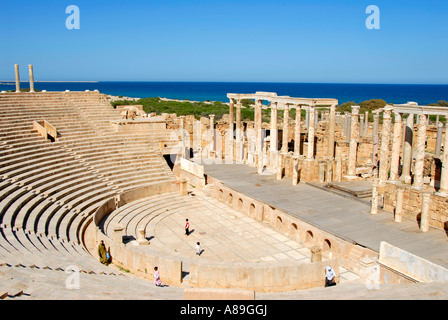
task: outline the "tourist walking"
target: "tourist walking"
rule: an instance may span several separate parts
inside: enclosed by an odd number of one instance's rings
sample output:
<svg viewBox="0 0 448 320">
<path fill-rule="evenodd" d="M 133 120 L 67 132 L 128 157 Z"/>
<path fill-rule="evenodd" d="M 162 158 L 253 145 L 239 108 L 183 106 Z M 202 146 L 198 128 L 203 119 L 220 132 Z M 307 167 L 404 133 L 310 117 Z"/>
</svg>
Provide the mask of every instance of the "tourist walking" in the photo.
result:
<svg viewBox="0 0 448 320">
<path fill-rule="evenodd" d="M 98 253 L 100 260 L 101 263 L 105 265 L 108 265 L 109 263 L 109 258 L 108 253 L 107 251 L 103 240 L 102 239 L 98 247 Z"/>
<path fill-rule="evenodd" d="M 162 285 L 162 281 L 161 281 L 157 265 L 155 268 L 154 266 L 154 283 L 156 286 L 160 286 Z"/>
<path fill-rule="evenodd" d="M 196 255 L 200 255 L 201 253 L 200 242 L 197 242 L 196 247 Z"/>
<path fill-rule="evenodd" d="M 185 235 L 186 235 L 188 236 L 190 232 L 189 231 L 190 224 L 189 223 L 188 219 L 186 219 L 185 230 Z"/>
<path fill-rule="evenodd" d="M 336 285 L 335 279 L 335 275 L 336 275 L 334 271 L 331 266 L 327 266 L 325 269 L 325 287 L 333 286 Z"/>
</svg>

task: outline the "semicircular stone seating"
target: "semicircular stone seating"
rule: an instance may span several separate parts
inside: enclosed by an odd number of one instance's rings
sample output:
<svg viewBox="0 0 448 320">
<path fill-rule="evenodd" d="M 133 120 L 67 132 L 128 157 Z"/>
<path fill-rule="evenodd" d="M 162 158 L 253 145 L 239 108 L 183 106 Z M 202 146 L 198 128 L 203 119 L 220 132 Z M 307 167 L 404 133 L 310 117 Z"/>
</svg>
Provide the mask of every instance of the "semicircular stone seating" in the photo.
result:
<svg viewBox="0 0 448 320">
<path fill-rule="evenodd" d="M 55 268 L 76 263 L 90 270 L 94 267 L 103 270 L 97 258 L 93 258 L 83 244 L 83 234 L 91 222 L 93 213 L 104 200 L 128 190 L 156 182 L 177 181 L 158 148 L 158 143 L 169 135 L 158 132 L 138 133 L 116 133 L 108 121 L 120 119 L 122 115 L 106 101 L 105 96 L 96 92 L 48 93 L 0 93 L 0 262 L 4 264 Z M 45 120 L 58 129 L 59 137 L 53 142 L 44 138 L 33 127 L 33 122 Z"/>
</svg>

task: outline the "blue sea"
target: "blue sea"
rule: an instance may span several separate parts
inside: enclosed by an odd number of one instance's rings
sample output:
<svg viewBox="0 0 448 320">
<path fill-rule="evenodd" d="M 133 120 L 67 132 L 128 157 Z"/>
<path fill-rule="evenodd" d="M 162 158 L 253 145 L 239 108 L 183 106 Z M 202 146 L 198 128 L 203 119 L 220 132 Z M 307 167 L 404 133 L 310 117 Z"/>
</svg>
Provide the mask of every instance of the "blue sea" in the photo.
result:
<svg viewBox="0 0 448 320">
<path fill-rule="evenodd" d="M 350 101 L 358 103 L 370 99 L 382 99 L 389 103 L 397 104 L 413 101 L 421 105 L 436 103 L 440 100 L 448 100 L 448 85 L 385 84 L 346 84 L 324 83 L 276 83 L 254 82 L 111 82 L 35 82 L 35 88 L 40 90 L 55 91 L 62 91 L 69 90 L 73 91 L 98 90 L 102 93 L 119 96 L 146 98 L 147 97 L 160 97 L 174 99 L 186 99 L 198 101 L 228 101 L 227 93 L 253 93 L 260 91 L 275 92 L 279 95 L 285 95 L 293 97 L 320 98 L 334 98 L 339 100 L 339 104 Z M 0 90 L 15 90 L 15 84 L 2 82 L 0 86 Z M 25 81 L 20 87 L 25 88 L 29 87 Z"/>
</svg>

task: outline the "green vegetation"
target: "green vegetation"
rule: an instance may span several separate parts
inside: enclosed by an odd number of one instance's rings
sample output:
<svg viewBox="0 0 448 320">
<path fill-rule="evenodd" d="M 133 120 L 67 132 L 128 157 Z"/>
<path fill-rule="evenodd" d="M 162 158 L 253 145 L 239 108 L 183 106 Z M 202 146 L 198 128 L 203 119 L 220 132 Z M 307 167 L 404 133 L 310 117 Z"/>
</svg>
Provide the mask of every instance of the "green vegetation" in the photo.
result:
<svg viewBox="0 0 448 320">
<path fill-rule="evenodd" d="M 143 108 L 146 113 L 150 113 L 154 112 L 158 114 L 165 113 L 175 113 L 179 116 L 186 115 L 193 115 L 198 119 L 202 116 L 207 117 L 211 114 L 215 114 L 215 119 L 217 120 L 221 119 L 224 114 L 228 114 L 229 110 L 229 106 L 228 105 L 218 101 L 208 103 L 204 102 L 192 102 L 170 101 L 161 100 L 160 98 L 145 98 L 136 101 L 124 100 L 118 100 L 110 103 L 115 107 L 118 105 L 143 105 Z M 241 114 L 243 120 L 253 120 L 253 108 L 242 108 Z"/>
</svg>

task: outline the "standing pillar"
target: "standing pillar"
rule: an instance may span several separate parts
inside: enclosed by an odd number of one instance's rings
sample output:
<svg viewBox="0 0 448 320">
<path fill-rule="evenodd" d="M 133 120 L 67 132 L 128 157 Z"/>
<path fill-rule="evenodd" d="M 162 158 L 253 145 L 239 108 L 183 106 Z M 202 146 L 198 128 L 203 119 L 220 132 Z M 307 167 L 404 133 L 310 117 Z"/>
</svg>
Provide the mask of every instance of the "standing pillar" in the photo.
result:
<svg viewBox="0 0 448 320">
<path fill-rule="evenodd" d="M 391 126 L 391 115 L 392 107 L 386 106 L 383 113 L 383 124 L 381 136 L 380 162 L 379 173 L 379 185 L 383 187 L 388 178 L 388 173 L 389 151 L 390 136 Z"/>
<path fill-rule="evenodd" d="M 296 108 L 295 126 L 294 143 L 294 155 L 296 156 L 300 156 L 301 140 L 301 105 L 297 105 Z"/>
<path fill-rule="evenodd" d="M 422 208 L 420 220 L 420 230 L 423 232 L 427 232 L 429 229 L 430 212 L 429 208 L 430 206 L 431 194 L 429 193 L 423 193 L 422 196 Z M 425 118 L 425 124 L 426 122 L 426 116 Z"/>
<path fill-rule="evenodd" d="M 440 187 L 437 193 L 439 195 L 444 196 L 448 196 L 448 121 L 447 124 L 445 128 L 444 151 L 441 158 L 442 164 L 441 176 L 440 183 Z"/>
<path fill-rule="evenodd" d="M 214 126 L 214 121 L 215 115 L 213 114 L 211 114 L 209 115 L 210 119 L 210 146 L 209 151 L 210 149 L 209 156 L 210 157 L 215 159 L 216 149 L 215 145 L 216 137 Z"/>
<path fill-rule="evenodd" d="M 328 152 L 327 154 L 330 159 L 334 159 L 334 153 L 335 145 L 334 147 L 335 141 L 335 115 L 336 105 L 331 105 L 330 109 L 329 120 L 329 128 L 328 147 Z"/>
<path fill-rule="evenodd" d="M 263 146 L 264 132 L 262 128 L 262 100 L 255 99 L 255 103 L 256 107 L 255 108 L 256 113 L 255 111 L 256 116 L 255 120 L 256 132 L 256 148 L 257 156 L 258 172 L 260 173 L 262 172 L 263 164 Z"/>
<path fill-rule="evenodd" d="M 277 103 L 271 102 L 271 115 L 270 136 L 270 162 L 272 167 L 275 168 L 277 165 L 278 142 L 278 133 L 277 112 Z"/>
<path fill-rule="evenodd" d="M 377 177 L 378 171 L 378 162 L 379 138 L 378 134 L 379 126 L 379 110 L 375 110 L 374 113 L 373 118 L 374 118 L 372 134 L 373 138 L 373 144 L 372 161 L 374 165 L 375 174 Z"/>
<path fill-rule="evenodd" d="M 402 174 L 400 178 L 404 183 L 411 183 L 411 178 L 410 171 L 411 173 L 412 154 L 413 142 L 414 120 L 414 115 L 409 113 L 406 122 L 406 130 L 404 134 L 405 136 L 405 142 L 403 148 L 403 165 Z"/>
<path fill-rule="evenodd" d="M 226 158 L 228 158 L 232 160 L 233 163 L 234 145 L 234 102 L 232 98 L 230 98 L 229 109 L 229 118 L 228 139 L 228 145 Z"/>
<path fill-rule="evenodd" d="M 277 156 L 277 180 L 281 180 L 283 176 L 283 154 L 280 154 L 280 152 Z"/>
<path fill-rule="evenodd" d="M 342 181 L 342 157 L 340 156 L 336 156 L 336 171 L 335 173 L 336 179 L 334 180 L 338 181 Z"/>
<path fill-rule="evenodd" d="M 441 122 L 437 122 L 437 134 L 435 150 L 435 156 L 439 157 L 440 156 L 442 140 L 443 130 L 443 123 Z"/>
<path fill-rule="evenodd" d="M 364 136 L 367 136 L 368 135 L 369 119 L 369 113 L 367 110 L 365 113 L 364 133 Z"/>
<path fill-rule="evenodd" d="M 241 111 L 241 107 L 242 107 L 241 103 L 241 99 L 237 99 L 236 112 L 236 128 L 235 132 L 236 142 L 236 151 L 237 149 L 236 156 L 236 160 L 238 163 L 242 161 L 243 161 L 244 155 L 242 138 L 243 136 L 242 132 Z"/>
<path fill-rule="evenodd" d="M 394 121 L 393 139 L 392 152 L 391 160 L 390 177 L 390 181 L 397 182 L 399 178 L 398 172 L 400 160 L 400 155 L 402 135 L 402 120 L 400 112 L 395 112 L 394 115 L 395 120 Z"/>
<path fill-rule="evenodd" d="M 358 118 L 360 106 L 352 106 L 351 125 L 351 129 L 349 149 L 349 156 L 348 169 L 347 176 L 352 177 L 356 177 L 356 168 L 357 148 L 359 136 L 359 125 Z"/>
<path fill-rule="evenodd" d="M 378 212 L 378 193 L 377 189 L 378 183 L 378 179 L 375 178 L 373 181 L 372 190 L 371 210 L 370 213 L 373 214 L 377 214 Z"/>
<path fill-rule="evenodd" d="M 298 185 L 299 166 L 299 159 L 297 158 L 293 158 L 293 175 L 292 173 L 293 179 L 293 185 Z"/>
<path fill-rule="evenodd" d="M 359 135 L 360 137 L 363 136 L 364 132 L 364 114 L 360 114 L 359 117 Z"/>
<path fill-rule="evenodd" d="M 347 113 L 346 116 L 346 142 L 350 142 L 351 132 L 351 115 Z"/>
<path fill-rule="evenodd" d="M 315 115 L 315 110 L 314 105 L 312 105 L 308 107 L 309 113 L 309 117 L 308 138 L 308 142 L 307 159 L 309 160 L 314 159 L 314 145 L 315 129 L 314 124 L 315 126 L 315 119 L 314 121 Z"/>
<path fill-rule="evenodd" d="M 306 115 L 305 122 L 307 129 L 309 126 L 309 106 L 306 110 Z"/>
<path fill-rule="evenodd" d="M 400 223 L 402 220 L 403 206 L 403 199 L 404 189 L 402 188 L 398 188 L 397 191 L 397 196 L 395 212 L 394 221 L 398 223 Z"/>
<path fill-rule="evenodd" d="M 17 64 L 14 65 L 15 69 L 15 78 L 16 88 L 16 92 L 20 92 L 20 80 L 19 69 L 19 65 Z"/>
<path fill-rule="evenodd" d="M 289 131 L 289 106 L 290 105 L 286 104 L 284 106 L 284 113 L 282 139 L 282 150 L 281 148 L 282 153 L 288 153 L 289 148 L 288 150 Z"/>
<path fill-rule="evenodd" d="M 423 181 L 424 161 L 425 153 L 426 133 L 427 119 L 426 115 L 422 114 L 419 117 L 417 139 L 415 169 L 414 177 L 413 188 L 418 189 L 423 189 Z"/>
<path fill-rule="evenodd" d="M 185 128 L 185 116 L 181 116 L 179 117 L 180 121 L 180 130 L 181 148 L 181 154 L 182 158 L 187 158 L 187 150 Z"/>
<path fill-rule="evenodd" d="M 34 85 L 34 78 L 33 69 L 33 65 L 29 65 L 29 78 L 30 92 L 35 92 Z"/>
</svg>

